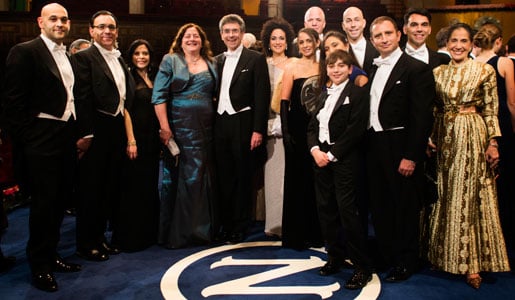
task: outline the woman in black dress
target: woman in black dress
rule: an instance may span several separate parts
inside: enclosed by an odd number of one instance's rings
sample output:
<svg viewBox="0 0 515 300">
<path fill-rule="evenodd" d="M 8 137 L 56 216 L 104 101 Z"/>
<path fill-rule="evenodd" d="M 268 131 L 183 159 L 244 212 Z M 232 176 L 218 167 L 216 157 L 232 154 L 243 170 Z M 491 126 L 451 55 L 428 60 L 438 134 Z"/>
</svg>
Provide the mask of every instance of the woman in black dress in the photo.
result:
<svg viewBox="0 0 515 300">
<path fill-rule="evenodd" d="M 313 161 L 307 145 L 307 128 L 311 115 L 316 107 L 316 99 L 318 95 L 318 84 L 319 66 L 316 60 L 316 50 L 319 46 L 320 41 L 317 32 L 310 28 L 304 28 L 299 31 L 297 39 L 301 58 L 287 66 L 282 79 L 281 104 L 280 114 L 285 152 L 285 173 L 282 230 L 282 244 L 286 247 L 297 249 L 323 246 L 315 199 L 313 171 L 312 165 Z"/>
<path fill-rule="evenodd" d="M 120 206 L 119 229 L 113 237 L 113 244 L 118 245 L 123 252 L 130 252 L 142 250 L 157 242 L 158 217 L 159 198 L 158 193 L 159 159 L 160 152 L 159 133 L 159 125 L 151 101 L 153 82 L 156 73 L 151 65 L 153 51 L 151 46 L 146 40 L 138 39 L 131 44 L 128 51 L 128 64 L 136 85 L 134 103 L 126 103 L 125 120 L 127 136 L 127 158 L 124 162 L 122 176 L 122 202 Z"/>
</svg>

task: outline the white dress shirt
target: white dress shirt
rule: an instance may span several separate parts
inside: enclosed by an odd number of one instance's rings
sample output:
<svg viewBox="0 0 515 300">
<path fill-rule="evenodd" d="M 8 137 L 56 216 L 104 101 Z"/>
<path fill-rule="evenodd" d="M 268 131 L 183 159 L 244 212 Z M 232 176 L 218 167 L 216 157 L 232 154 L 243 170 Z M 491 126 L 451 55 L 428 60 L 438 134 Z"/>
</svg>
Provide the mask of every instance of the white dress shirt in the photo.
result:
<svg viewBox="0 0 515 300">
<path fill-rule="evenodd" d="M 111 113 L 103 110 L 97 110 L 105 114 L 116 116 L 121 113 L 123 116 L 124 112 L 124 102 L 126 99 L 126 80 L 124 71 L 118 59 L 120 56 L 120 51 L 116 49 L 108 50 L 99 45 L 98 43 L 94 42 L 94 44 L 99 50 L 101 54 L 105 60 L 112 74 L 119 92 L 120 98 L 119 104 L 117 109 L 115 113 Z"/>
<path fill-rule="evenodd" d="M 330 145 L 334 145 L 334 141 L 330 140 L 329 122 L 332 114 L 334 110 L 336 104 L 342 92 L 349 81 L 348 78 L 347 80 L 337 85 L 334 84 L 327 90 L 328 96 L 324 103 L 324 107 L 321 109 L 317 115 L 317 119 L 319 122 L 319 132 L 318 139 L 320 143 L 326 143 Z M 338 161 L 330 151 L 327 154 L 330 161 L 334 162 Z M 314 146 L 309 150 L 312 151 L 319 148 L 319 146 Z"/>
<path fill-rule="evenodd" d="M 353 44 L 351 44 L 351 47 L 358 63 L 361 69 L 363 67 L 365 57 L 366 45 L 366 41 L 364 37 L 362 37 L 359 41 Z"/>
<path fill-rule="evenodd" d="M 69 120 L 71 115 L 76 120 L 75 108 L 73 96 L 74 76 L 70 61 L 69 60 L 66 53 L 66 47 L 63 45 L 58 45 L 54 42 L 45 36 L 46 35 L 41 34 L 42 39 L 49 50 L 56 64 L 60 74 L 62 81 L 67 93 L 67 103 L 64 112 L 62 116 L 55 116 L 48 114 L 44 113 L 40 113 L 36 116 L 39 118 L 51 119 L 56 120 L 65 121 L 65 122 Z"/>
<path fill-rule="evenodd" d="M 225 111 L 230 115 L 232 115 L 243 111 L 250 110 L 249 106 L 245 107 L 238 111 L 233 108 L 230 97 L 230 87 L 235 70 L 243 49 L 243 45 L 241 45 L 234 51 L 228 51 L 223 54 L 226 56 L 223 68 L 222 73 L 219 104 L 218 103 L 217 114 L 222 115 Z"/>
<path fill-rule="evenodd" d="M 373 128 L 376 132 L 383 131 L 382 127 L 379 120 L 378 112 L 383 91 L 387 81 L 395 65 L 399 59 L 402 54 L 401 48 L 396 48 L 389 56 L 384 58 L 380 57 L 374 59 L 374 64 L 379 66 L 374 76 L 371 84 L 370 93 L 370 104 L 369 123 L 368 128 Z M 396 129 L 402 129 L 400 128 L 393 128 Z"/>
<path fill-rule="evenodd" d="M 406 53 L 414 58 L 419 60 L 427 64 L 429 64 L 429 52 L 427 48 L 426 44 L 424 44 L 417 49 L 414 49 L 408 42 L 406 45 L 405 51 Z"/>
</svg>

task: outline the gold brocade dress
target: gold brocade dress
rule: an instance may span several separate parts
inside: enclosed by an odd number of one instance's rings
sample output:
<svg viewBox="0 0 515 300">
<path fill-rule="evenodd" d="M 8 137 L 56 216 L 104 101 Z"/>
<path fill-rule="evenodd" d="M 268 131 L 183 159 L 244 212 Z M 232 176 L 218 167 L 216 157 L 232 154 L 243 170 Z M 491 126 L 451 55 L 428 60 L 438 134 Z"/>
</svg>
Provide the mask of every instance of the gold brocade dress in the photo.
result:
<svg viewBox="0 0 515 300">
<path fill-rule="evenodd" d="M 450 64 L 434 68 L 437 94 L 437 110 L 432 139 L 436 142 L 438 149 L 438 200 L 435 204 L 430 220 L 430 239 L 429 260 L 436 267 L 444 271 L 455 274 L 471 274 L 483 271 L 498 272 L 510 270 L 505 243 L 499 219 L 496 188 L 494 173 L 486 161 L 485 152 L 490 138 L 501 136 L 497 118 L 498 104 L 495 70 L 490 66 L 471 59 L 460 65 Z"/>
</svg>

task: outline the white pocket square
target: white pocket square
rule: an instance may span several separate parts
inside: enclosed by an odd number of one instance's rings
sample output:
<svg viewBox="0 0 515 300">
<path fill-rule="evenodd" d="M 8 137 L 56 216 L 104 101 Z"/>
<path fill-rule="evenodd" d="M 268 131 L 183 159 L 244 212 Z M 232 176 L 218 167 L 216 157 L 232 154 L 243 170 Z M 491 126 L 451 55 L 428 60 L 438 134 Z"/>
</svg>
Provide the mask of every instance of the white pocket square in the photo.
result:
<svg viewBox="0 0 515 300">
<path fill-rule="evenodd" d="M 396 84 L 401 84 L 401 81 L 400 80 L 395 83 Z"/>
<path fill-rule="evenodd" d="M 244 69 L 240 71 L 242 72 L 240 73 L 247 72 L 249 71 L 249 69 Z"/>
<path fill-rule="evenodd" d="M 343 103 L 341 104 L 344 105 L 351 103 L 350 102 L 350 100 L 348 96 L 346 96 Z"/>
</svg>

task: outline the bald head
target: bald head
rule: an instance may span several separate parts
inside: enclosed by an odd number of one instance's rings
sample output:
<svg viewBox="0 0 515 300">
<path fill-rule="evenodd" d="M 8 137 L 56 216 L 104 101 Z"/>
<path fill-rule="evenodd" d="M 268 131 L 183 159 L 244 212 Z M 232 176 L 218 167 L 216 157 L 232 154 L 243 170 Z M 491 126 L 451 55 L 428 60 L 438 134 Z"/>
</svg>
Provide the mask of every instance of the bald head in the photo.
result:
<svg viewBox="0 0 515 300">
<path fill-rule="evenodd" d="M 321 34 L 325 28 L 326 24 L 325 15 L 324 11 L 319 7 L 317 6 L 313 6 L 308 9 L 305 14 L 304 19 L 304 27 L 311 28 L 317 31 L 318 34 Z"/>
<path fill-rule="evenodd" d="M 70 22 L 67 11 L 63 6 L 57 3 L 52 3 L 44 6 L 41 11 L 41 16 L 37 18 L 38 25 L 41 30 L 41 33 L 48 38 L 58 44 L 61 44 L 63 40 L 69 32 L 70 28 Z"/>
<path fill-rule="evenodd" d="M 342 29 L 346 32 L 350 42 L 354 43 L 360 40 L 363 36 L 363 32 L 365 28 L 366 24 L 366 20 L 364 19 L 363 12 L 357 7 L 352 6 L 343 11 Z"/>
</svg>

